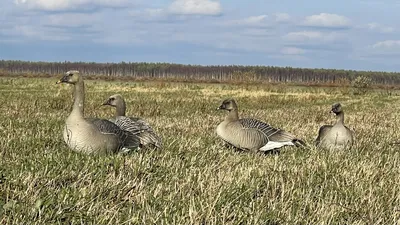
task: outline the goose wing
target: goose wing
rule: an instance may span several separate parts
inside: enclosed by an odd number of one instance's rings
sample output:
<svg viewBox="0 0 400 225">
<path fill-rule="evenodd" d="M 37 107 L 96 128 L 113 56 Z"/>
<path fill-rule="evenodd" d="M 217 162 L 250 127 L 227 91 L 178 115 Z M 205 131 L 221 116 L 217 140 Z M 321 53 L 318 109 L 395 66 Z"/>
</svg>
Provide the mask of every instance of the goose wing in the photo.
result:
<svg viewBox="0 0 400 225">
<path fill-rule="evenodd" d="M 140 143 L 139 138 L 134 134 L 127 131 L 123 130 L 118 126 L 112 122 L 108 120 L 96 118 L 87 118 L 86 120 L 92 123 L 101 133 L 106 134 L 113 134 L 117 136 L 121 144 L 121 147 L 131 148 L 135 148 L 139 147 Z"/>
<path fill-rule="evenodd" d="M 334 126 L 330 125 L 324 125 L 320 127 L 318 134 L 318 136 L 315 141 L 315 144 L 318 146 L 323 138 L 325 137 L 332 128 Z"/>
<path fill-rule="evenodd" d="M 153 131 L 153 130 L 149 123 L 143 119 L 138 117 L 129 117 L 129 118 L 131 122 L 131 126 L 136 126 L 138 130 L 143 131 Z"/>
<path fill-rule="evenodd" d="M 128 131 L 135 134 L 140 134 L 146 132 L 154 132 L 152 128 L 149 124 L 149 123 L 144 120 L 140 118 L 120 116 L 119 116 L 115 119 L 114 123 L 119 127 L 124 130 Z"/>
<path fill-rule="evenodd" d="M 262 134 L 266 139 L 267 141 L 282 142 L 292 141 L 296 139 L 295 136 L 283 130 L 276 128 L 273 127 L 268 124 L 258 120 L 254 119 L 244 118 L 245 119 L 240 119 L 239 121 L 243 127 L 243 129 L 250 129 L 255 130 Z"/>
<path fill-rule="evenodd" d="M 121 129 L 113 123 L 110 121 L 104 119 L 94 118 L 86 118 L 86 120 L 93 124 L 101 133 L 108 134 L 114 134 L 118 135 Z"/>
<path fill-rule="evenodd" d="M 138 135 L 141 143 L 146 146 L 151 146 L 159 148 L 162 148 L 162 141 L 160 137 L 156 135 L 154 131 L 147 121 L 146 121 L 141 118 L 136 117 L 132 117 L 118 116 L 115 121 L 115 124 L 121 128 L 121 129 L 132 133 L 133 134 Z"/>
<path fill-rule="evenodd" d="M 344 126 L 351 134 L 354 139 L 355 135 L 355 130 L 353 129 L 348 128 L 350 127 Z"/>
</svg>

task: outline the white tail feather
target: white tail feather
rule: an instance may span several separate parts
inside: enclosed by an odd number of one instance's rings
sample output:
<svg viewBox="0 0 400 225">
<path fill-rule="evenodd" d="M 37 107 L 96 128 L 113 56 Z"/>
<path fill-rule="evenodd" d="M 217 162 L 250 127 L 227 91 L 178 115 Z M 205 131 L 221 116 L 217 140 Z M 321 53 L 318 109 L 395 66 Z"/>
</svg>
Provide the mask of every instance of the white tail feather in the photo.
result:
<svg viewBox="0 0 400 225">
<path fill-rule="evenodd" d="M 295 144 L 291 141 L 284 142 L 280 142 L 268 141 L 268 143 L 264 146 L 259 149 L 261 151 L 267 151 L 275 149 L 280 148 L 286 145 L 293 145 Z"/>
</svg>

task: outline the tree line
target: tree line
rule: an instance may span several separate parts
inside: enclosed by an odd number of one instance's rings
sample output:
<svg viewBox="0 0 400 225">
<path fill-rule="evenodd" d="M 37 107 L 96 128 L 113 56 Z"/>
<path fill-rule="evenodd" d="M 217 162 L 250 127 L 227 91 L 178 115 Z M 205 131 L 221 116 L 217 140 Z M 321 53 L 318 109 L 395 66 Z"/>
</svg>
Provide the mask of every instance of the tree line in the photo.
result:
<svg viewBox="0 0 400 225">
<path fill-rule="evenodd" d="M 78 70 L 85 75 L 94 76 L 141 78 L 155 78 L 168 79 L 208 81 L 222 82 L 227 81 L 244 81 L 288 83 L 311 84 L 343 84 L 350 83 L 358 77 L 367 77 L 376 85 L 385 85 L 396 86 L 400 84 L 400 73 L 388 72 L 358 71 L 352 70 L 322 69 L 315 69 L 284 67 L 268 66 L 240 66 L 236 65 L 218 66 L 220 65 L 212 66 L 190 65 L 163 63 L 130 62 L 110 63 L 78 62 L 37 62 L 13 60 L 0 60 L 0 75 L 22 75 L 26 74 L 41 75 L 57 75 L 62 74 L 69 70 Z"/>
</svg>

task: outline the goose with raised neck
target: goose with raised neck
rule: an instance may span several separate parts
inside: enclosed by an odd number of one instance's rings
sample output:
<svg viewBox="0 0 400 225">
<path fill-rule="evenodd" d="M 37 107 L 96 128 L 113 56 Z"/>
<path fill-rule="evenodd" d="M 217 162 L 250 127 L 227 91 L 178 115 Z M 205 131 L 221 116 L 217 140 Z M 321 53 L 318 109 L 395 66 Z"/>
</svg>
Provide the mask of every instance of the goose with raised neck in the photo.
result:
<svg viewBox="0 0 400 225">
<path fill-rule="evenodd" d="M 325 125 L 321 126 L 318 132 L 318 135 L 315 141 L 316 146 L 321 148 L 334 149 L 342 149 L 347 148 L 352 146 L 354 139 L 354 132 L 349 129 L 349 128 L 345 126 L 344 119 L 344 112 L 340 103 L 333 104 L 330 112 L 335 114 L 337 119 L 333 125 Z"/>
<path fill-rule="evenodd" d="M 76 84 L 74 86 L 74 101 L 72 109 L 71 115 L 74 115 L 84 118 L 84 112 L 85 90 L 85 86 L 83 80 L 84 79 L 80 76 L 78 76 Z M 68 73 L 73 75 L 73 73 L 77 74 L 78 71 L 70 71 L 66 73 Z"/>
<path fill-rule="evenodd" d="M 113 153 L 130 151 L 130 150 L 138 148 L 140 144 L 138 137 L 121 129 L 113 123 L 105 119 L 93 118 L 85 118 L 84 115 L 85 93 L 85 87 L 83 79 L 79 72 L 80 71 L 72 70 L 67 72 L 56 84 L 63 83 L 74 85 L 74 101 L 71 113 L 67 118 L 63 130 L 63 138 L 68 147 L 77 152 L 90 153 Z"/>
</svg>

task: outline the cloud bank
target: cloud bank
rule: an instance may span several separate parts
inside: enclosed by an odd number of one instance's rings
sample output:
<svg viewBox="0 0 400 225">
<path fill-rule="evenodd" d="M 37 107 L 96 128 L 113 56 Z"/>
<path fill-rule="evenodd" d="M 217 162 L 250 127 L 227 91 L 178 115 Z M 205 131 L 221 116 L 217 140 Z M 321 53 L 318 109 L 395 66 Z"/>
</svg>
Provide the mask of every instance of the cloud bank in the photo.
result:
<svg viewBox="0 0 400 225">
<path fill-rule="evenodd" d="M 376 5 L 363 3 L 356 16 L 348 10 L 340 10 L 341 14 L 335 13 L 335 7 L 346 2 L 330 3 L 331 12 L 327 11 L 326 3 L 291 2 L 292 6 L 290 13 L 286 12 L 287 8 L 282 5 L 270 1 L 246 2 L 235 0 L 230 1 L 214 0 L 181 0 L 159 1 L 124 0 L 7 0 L 0 9 L 0 58 L 18 57 L 36 60 L 36 56 L 28 52 L 44 52 L 40 56 L 50 60 L 56 55 L 62 59 L 69 60 L 76 56 L 65 54 L 58 56 L 58 49 L 80 51 L 83 45 L 90 50 L 83 60 L 92 61 L 113 59 L 142 61 L 151 60 L 185 62 L 196 64 L 259 64 L 309 67 L 362 68 L 374 65 L 388 66 L 377 62 L 392 60 L 389 56 L 400 53 L 400 42 L 398 38 L 397 15 L 396 7 L 386 7 L 385 18 L 376 16 L 372 21 L 370 12 Z M 18 55 L 16 49 L 22 46 L 31 51 L 23 51 Z"/>
</svg>

